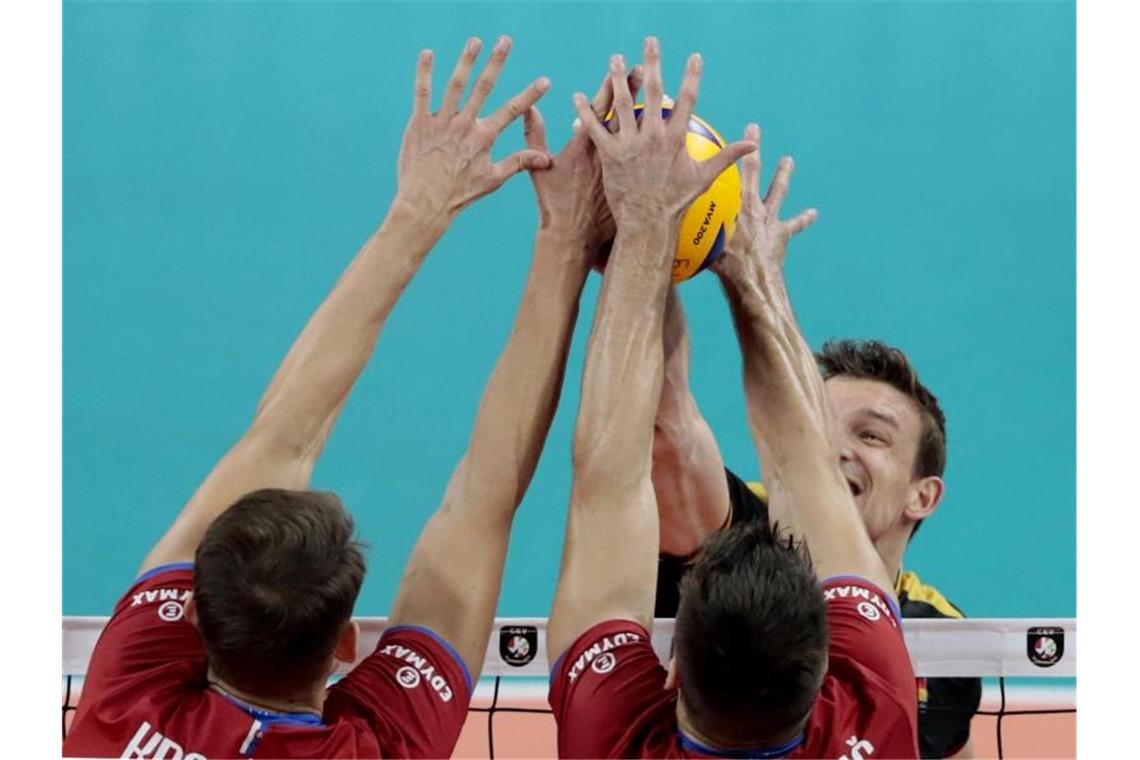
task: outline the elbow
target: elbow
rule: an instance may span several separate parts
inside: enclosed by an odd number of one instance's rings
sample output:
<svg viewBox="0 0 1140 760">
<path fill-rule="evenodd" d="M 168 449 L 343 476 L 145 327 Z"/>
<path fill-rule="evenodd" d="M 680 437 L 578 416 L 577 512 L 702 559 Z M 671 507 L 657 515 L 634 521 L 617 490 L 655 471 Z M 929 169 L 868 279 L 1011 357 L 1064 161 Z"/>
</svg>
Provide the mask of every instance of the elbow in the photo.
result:
<svg viewBox="0 0 1140 760">
<path fill-rule="evenodd" d="M 287 422 L 260 415 L 254 421 L 244 435 L 238 445 L 253 452 L 260 458 L 271 461 L 281 462 L 286 461 L 295 462 L 298 466 L 312 468 L 320 454 L 322 447 L 319 443 L 321 436 L 313 434 Z"/>
</svg>

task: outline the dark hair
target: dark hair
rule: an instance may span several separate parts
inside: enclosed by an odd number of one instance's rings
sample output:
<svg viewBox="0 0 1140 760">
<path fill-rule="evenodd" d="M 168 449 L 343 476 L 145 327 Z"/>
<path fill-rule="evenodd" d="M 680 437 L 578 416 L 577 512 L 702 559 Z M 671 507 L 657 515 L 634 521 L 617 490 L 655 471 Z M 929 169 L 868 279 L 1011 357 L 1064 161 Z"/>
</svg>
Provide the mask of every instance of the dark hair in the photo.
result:
<svg viewBox="0 0 1140 760">
<path fill-rule="evenodd" d="M 920 382 L 916 371 L 902 351 L 875 340 L 861 341 L 847 339 L 826 342 L 815 358 L 825 380 L 837 376 L 874 380 L 888 384 L 913 400 L 920 410 L 922 429 L 913 469 L 913 477 L 942 476 L 946 462 L 946 425 L 945 416 L 934 394 Z M 914 524 L 911 536 L 917 533 L 921 520 Z"/>
<path fill-rule="evenodd" d="M 681 599 L 675 624 L 674 647 L 682 700 L 694 726 L 711 739 L 736 747 L 753 746 L 797 725 L 808 714 L 818 694 L 827 665 L 828 633 L 825 601 L 805 543 L 779 536 L 778 527 L 750 521 L 713 534 L 707 539 L 681 585 Z"/>
<path fill-rule="evenodd" d="M 198 625 L 211 668 L 221 679 L 238 688 L 259 695 L 274 695 L 305 687 L 327 676 L 328 663 L 349 620 L 364 577 L 365 565 L 360 544 L 353 539 L 353 520 L 333 493 L 264 489 L 246 495 L 213 520 L 196 552 L 194 594 L 198 615 Z"/>
</svg>

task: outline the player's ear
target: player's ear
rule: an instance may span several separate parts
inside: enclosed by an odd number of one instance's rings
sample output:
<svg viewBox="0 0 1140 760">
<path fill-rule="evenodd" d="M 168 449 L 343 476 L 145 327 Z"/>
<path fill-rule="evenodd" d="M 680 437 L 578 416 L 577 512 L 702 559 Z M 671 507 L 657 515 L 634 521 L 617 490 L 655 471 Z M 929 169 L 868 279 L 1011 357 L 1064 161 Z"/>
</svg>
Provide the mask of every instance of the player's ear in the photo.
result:
<svg viewBox="0 0 1140 760">
<path fill-rule="evenodd" d="M 675 656 L 671 656 L 667 665 L 667 673 L 664 685 L 664 689 L 673 689 L 679 687 L 679 678 L 676 667 L 676 661 Z"/>
<path fill-rule="evenodd" d="M 344 629 L 337 643 L 334 653 L 335 660 L 349 664 L 355 662 L 359 638 L 359 624 L 354 620 L 350 620 L 348 625 Z"/>
<path fill-rule="evenodd" d="M 911 484 L 904 516 L 915 522 L 930 517 L 937 508 L 941 501 L 945 491 L 944 481 L 939 476 L 929 476 L 915 479 Z"/>
<path fill-rule="evenodd" d="M 184 619 L 196 628 L 198 627 L 198 619 L 195 601 L 193 595 L 190 595 L 189 599 L 186 601 L 184 609 Z"/>
</svg>

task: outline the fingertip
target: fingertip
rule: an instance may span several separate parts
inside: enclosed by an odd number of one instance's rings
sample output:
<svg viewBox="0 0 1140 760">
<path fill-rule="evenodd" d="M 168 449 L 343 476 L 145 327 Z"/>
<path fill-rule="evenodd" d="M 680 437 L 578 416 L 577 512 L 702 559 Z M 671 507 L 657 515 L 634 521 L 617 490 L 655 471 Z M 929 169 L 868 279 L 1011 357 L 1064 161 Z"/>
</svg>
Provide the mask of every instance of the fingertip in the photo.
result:
<svg viewBox="0 0 1140 760">
<path fill-rule="evenodd" d="M 545 76 L 541 76 L 536 82 L 536 87 L 540 92 L 544 92 L 548 91 L 551 85 L 551 82 L 549 78 Z"/>
<path fill-rule="evenodd" d="M 430 49 L 422 49 L 419 54 L 419 60 L 421 64 L 426 64 L 431 62 L 433 58 L 433 51 Z"/>
<path fill-rule="evenodd" d="M 532 170 L 549 169 L 553 162 L 553 158 L 547 153 L 541 152 L 531 154 L 524 159 L 522 163 L 525 168 Z"/>
<path fill-rule="evenodd" d="M 780 167 L 783 171 L 790 172 L 794 171 L 795 167 L 795 163 L 794 159 L 790 156 L 783 156 L 780 161 Z"/>
<path fill-rule="evenodd" d="M 472 37 L 467 40 L 465 47 L 465 52 L 469 55 L 476 55 L 481 50 L 482 44 L 482 40 L 477 37 Z"/>
<path fill-rule="evenodd" d="M 688 60 L 688 67 L 691 72 L 698 75 L 701 72 L 703 64 L 703 59 L 700 53 L 692 53 Z"/>
</svg>

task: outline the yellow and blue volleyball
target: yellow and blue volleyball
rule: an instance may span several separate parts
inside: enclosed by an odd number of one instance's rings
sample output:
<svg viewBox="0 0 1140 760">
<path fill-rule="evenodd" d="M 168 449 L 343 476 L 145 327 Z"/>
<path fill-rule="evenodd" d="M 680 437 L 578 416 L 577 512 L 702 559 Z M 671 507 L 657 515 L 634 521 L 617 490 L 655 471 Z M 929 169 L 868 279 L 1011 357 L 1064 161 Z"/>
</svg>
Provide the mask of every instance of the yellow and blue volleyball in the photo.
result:
<svg viewBox="0 0 1140 760">
<path fill-rule="evenodd" d="M 681 282 L 706 269 L 720 257 L 733 234 L 740 208 L 741 186 L 740 174 L 736 164 L 732 164 L 715 179 L 708 189 L 694 200 L 683 217 L 673 267 L 672 282 Z M 687 129 L 686 146 L 691 158 L 704 162 L 723 149 L 728 144 L 713 127 L 696 115 L 691 115 Z M 673 103 L 666 97 L 662 110 L 663 115 L 667 120 L 672 113 Z M 639 120 L 645 104 L 636 104 L 635 115 Z M 604 122 L 608 126 L 613 116 L 612 110 Z"/>
</svg>

